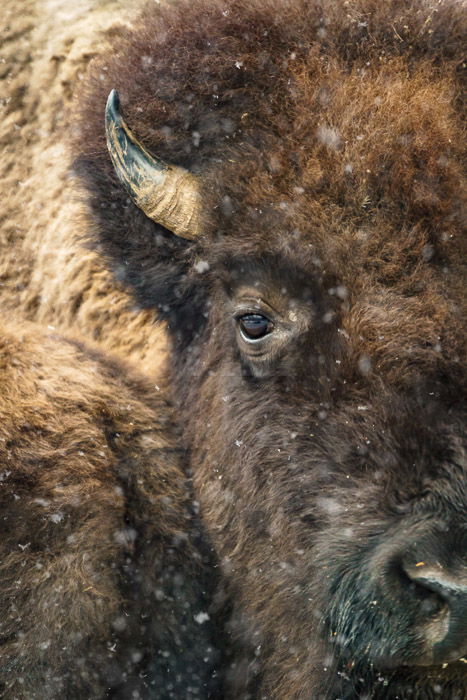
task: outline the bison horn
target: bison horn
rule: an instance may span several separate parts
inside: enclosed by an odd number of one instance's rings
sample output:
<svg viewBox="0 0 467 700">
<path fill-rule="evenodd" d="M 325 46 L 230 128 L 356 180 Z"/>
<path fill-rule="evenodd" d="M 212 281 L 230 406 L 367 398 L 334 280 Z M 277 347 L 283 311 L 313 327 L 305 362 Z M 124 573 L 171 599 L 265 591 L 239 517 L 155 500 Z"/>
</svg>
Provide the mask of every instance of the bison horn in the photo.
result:
<svg viewBox="0 0 467 700">
<path fill-rule="evenodd" d="M 131 132 L 124 120 L 120 111 L 120 100 L 116 90 L 111 90 L 106 104 L 105 117 L 107 145 L 117 176 L 126 188 L 136 205 L 150 218 L 178 236 L 192 240 L 200 234 L 200 192 L 198 178 L 182 167 L 172 166 L 153 156 L 142 146 Z"/>
</svg>

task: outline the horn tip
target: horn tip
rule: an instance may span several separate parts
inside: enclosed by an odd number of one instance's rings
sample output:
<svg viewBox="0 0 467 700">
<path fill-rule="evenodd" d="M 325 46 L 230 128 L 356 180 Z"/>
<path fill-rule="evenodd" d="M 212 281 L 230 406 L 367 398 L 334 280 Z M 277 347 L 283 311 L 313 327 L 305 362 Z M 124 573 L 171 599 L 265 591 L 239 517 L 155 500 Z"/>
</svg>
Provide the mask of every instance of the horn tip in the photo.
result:
<svg viewBox="0 0 467 700">
<path fill-rule="evenodd" d="M 118 92 L 114 89 L 112 89 L 109 94 L 106 105 L 106 110 L 105 110 L 107 118 L 114 120 L 120 116 L 120 101 Z"/>
</svg>

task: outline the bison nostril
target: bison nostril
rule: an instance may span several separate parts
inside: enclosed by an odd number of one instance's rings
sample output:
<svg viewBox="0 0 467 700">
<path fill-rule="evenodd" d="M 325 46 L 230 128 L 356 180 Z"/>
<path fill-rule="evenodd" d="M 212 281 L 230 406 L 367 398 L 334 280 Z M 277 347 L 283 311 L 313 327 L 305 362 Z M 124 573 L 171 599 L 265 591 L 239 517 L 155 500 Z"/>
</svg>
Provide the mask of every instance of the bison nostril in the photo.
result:
<svg viewBox="0 0 467 700">
<path fill-rule="evenodd" d="M 403 569 L 412 586 L 425 597 L 431 597 L 436 596 L 444 602 L 448 604 L 467 594 L 467 582 L 462 581 L 459 577 L 452 575 L 440 567 L 431 566 L 422 561 L 414 565 L 403 566 Z"/>
<path fill-rule="evenodd" d="M 433 589 L 430 585 L 425 585 L 424 579 L 412 573 L 410 569 L 403 566 L 400 572 L 400 577 L 404 587 L 407 590 L 412 594 L 412 599 L 416 600 L 419 604 L 419 611 L 427 616 L 432 616 L 438 614 L 441 610 L 447 606 L 447 602 L 441 592 Z"/>
<path fill-rule="evenodd" d="M 409 582 L 409 587 L 420 600 L 419 610 L 425 619 L 421 623 L 426 641 L 431 648 L 433 662 L 440 663 L 454 660 L 465 654 L 467 647 L 467 581 L 460 575 L 438 566 L 432 566 L 422 561 L 415 564 L 403 565 L 403 570 L 405 577 Z"/>
<path fill-rule="evenodd" d="M 445 601 L 444 601 L 436 594 L 431 594 L 424 597 L 421 603 L 420 607 L 420 611 L 427 616 L 433 616 L 439 613 L 446 605 Z"/>
</svg>

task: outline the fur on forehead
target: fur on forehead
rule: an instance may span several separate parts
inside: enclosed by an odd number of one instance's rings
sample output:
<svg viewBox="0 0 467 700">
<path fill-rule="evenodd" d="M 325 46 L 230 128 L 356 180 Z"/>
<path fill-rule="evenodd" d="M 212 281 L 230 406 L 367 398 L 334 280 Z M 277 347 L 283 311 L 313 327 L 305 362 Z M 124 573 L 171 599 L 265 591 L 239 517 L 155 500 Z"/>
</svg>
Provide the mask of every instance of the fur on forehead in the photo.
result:
<svg viewBox="0 0 467 700">
<path fill-rule="evenodd" d="M 189 269 L 192 249 L 203 248 L 212 255 L 240 247 L 245 254 L 309 248 L 332 269 L 353 279 L 363 271 L 391 286 L 409 280 L 421 262 L 455 266 L 459 253 L 461 120 L 457 112 L 460 92 L 460 63 L 456 52 L 462 41 L 462 9 L 459 3 L 449 0 L 433 7 L 430 2 L 359 0 L 350 4 L 300 0 L 286 0 L 279 4 L 270 0 L 200 0 L 195 3 L 182 1 L 156 6 L 150 2 L 139 21 L 115 37 L 113 51 L 96 60 L 77 102 L 78 119 L 74 139 L 77 167 L 86 182 L 102 248 L 116 264 L 119 277 L 134 287 L 141 304 L 166 307 L 185 296 L 176 286 Z M 149 150 L 200 175 L 204 194 L 206 233 L 203 241 L 188 245 L 147 219 L 130 201 L 116 180 L 106 151 L 102 121 L 105 101 L 111 87 L 119 90 L 128 124 Z"/>
</svg>

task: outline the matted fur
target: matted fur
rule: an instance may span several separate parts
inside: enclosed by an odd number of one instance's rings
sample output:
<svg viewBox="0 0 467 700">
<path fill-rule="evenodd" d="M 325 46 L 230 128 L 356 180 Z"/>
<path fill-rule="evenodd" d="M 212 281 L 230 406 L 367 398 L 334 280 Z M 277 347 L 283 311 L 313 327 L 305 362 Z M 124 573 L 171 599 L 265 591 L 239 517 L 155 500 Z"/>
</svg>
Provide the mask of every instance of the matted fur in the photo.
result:
<svg viewBox="0 0 467 700">
<path fill-rule="evenodd" d="M 171 698 L 212 697 L 216 683 L 210 675 L 218 652 L 206 613 L 213 576 L 205 561 L 208 551 L 201 543 L 200 527 L 191 511 L 191 495 L 182 467 L 183 461 L 171 419 L 171 409 L 163 395 L 127 367 L 76 340 L 67 340 L 26 323 L 6 324 L 2 318 L 0 340 L 0 500 L 1 504 L 0 571 L 0 696 L 9 700 L 130 698 Z"/>
<path fill-rule="evenodd" d="M 296 0 L 203 0 L 148 7 L 139 24 L 115 38 L 113 51 L 94 64 L 75 108 L 81 112 L 75 144 L 78 168 L 87 185 L 99 242 L 120 280 L 133 287 L 138 301 L 168 318 L 173 348 L 172 389 L 205 523 L 212 536 L 236 607 L 231 629 L 252 653 L 232 671 L 232 697 L 240 698 L 250 680 L 252 696 L 264 698 L 460 698 L 465 692 L 465 664 L 418 666 L 426 622 L 412 589 L 390 573 L 391 556 L 401 563 L 412 549 L 421 560 L 435 558 L 454 576 L 463 576 L 465 513 L 465 333 L 462 219 L 463 178 L 462 61 L 459 49 L 465 39 L 464 7 L 458 2 L 356 0 L 352 2 Z M 105 149 L 102 115 L 111 88 L 118 89 L 129 127 L 156 156 L 199 174 L 204 196 L 204 234 L 193 244 L 178 239 L 138 212 L 116 179 Z M 234 321 L 246 287 L 257 304 L 265 304 L 289 342 L 270 339 L 275 351 L 261 364 L 249 355 Z"/>
<path fill-rule="evenodd" d="M 3 0 L 0 35 L 0 192 L 2 203 L 0 222 L 0 305 L 3 311 L 18 320 L 22 318 L 53 326 L 61 332 L 78 332 L 128 360 L 134 360 L 143 370 L 154 372 L 162 362 L 165 352 L 164 328 L 155 324 L 154 313 L 141 311 L 121 286 L 112 279 L 97 255 L 83 248 L 80 241 L 89 231 L 90 222 L 82 205 L 80 189 L 71 174 L 67 134 L 71 122 L 70 105 L 91 60 L 105 50 L 114 34 L 129 25 L 141 2 L 121 0 L 74 0 Z"/>
</svg>

